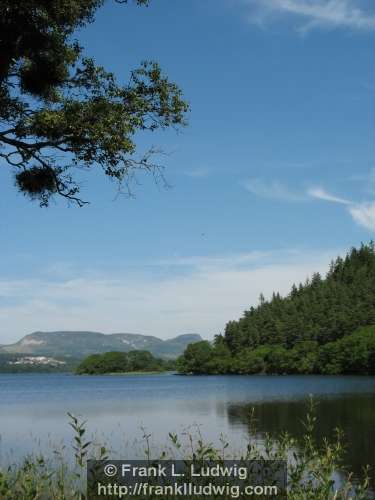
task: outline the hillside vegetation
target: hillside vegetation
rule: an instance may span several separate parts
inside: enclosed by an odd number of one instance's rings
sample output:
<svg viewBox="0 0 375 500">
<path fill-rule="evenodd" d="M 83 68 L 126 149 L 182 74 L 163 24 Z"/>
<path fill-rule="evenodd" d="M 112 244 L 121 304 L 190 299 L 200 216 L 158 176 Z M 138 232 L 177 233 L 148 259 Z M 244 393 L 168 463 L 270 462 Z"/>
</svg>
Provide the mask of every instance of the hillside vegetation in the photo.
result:
<svg viewBox="0 0 375 500">
<path fill-rule="evenodd" d="M 329 374 L 350 373 L 375 374 L 375 325 L 375 303 L 375 246 L 373 242 L 358 249 L 353 248 L 344 259 L 339 257 L 332 263 L 324 280 L 318 272 L 303 284 L 293 286 L 287 297 L 282 297 L 276 292 L 268 302 L 261 295 L 259 305 L 246 310 L 240 320 L 227 322 L 224 335 L 217 335 L 213 344 L 203 341 L 188 346 L 178 362 L 179 370 L 184 373 L 318 373 Z"/>
</svg>

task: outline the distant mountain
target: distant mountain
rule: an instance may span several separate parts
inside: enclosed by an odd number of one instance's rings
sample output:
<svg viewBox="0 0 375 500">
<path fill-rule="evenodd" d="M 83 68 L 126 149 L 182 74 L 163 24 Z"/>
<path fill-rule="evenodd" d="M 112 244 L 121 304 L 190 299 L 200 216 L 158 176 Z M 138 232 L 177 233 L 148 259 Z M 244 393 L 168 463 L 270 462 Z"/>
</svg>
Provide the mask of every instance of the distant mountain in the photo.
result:
<svg viewBox="0 0 375 500">
<path fill-rule="evenodd" d="M 169 359 L 175 358 L 182 354 L 188 344 L 202 340 L 201 336 L 197 334 L 190 334 L 180 335 L 174 338 L 167 340 L 163 340 L 153 336 L 149 336 L 127 333 L 105 334 L 97 332 L 83 331 L 58 331 L 54 332 L 35 332 L 25 336 L 19 342 L 9 345 L 4 345 L 0 346 L 0 353 L 30 354 L 34 355 L 55 356 L 66 356 L 76 358 L 84 357 L 91 354 L 112 351 L 118 351 L 127 352 L 133 350 L 146 350 L 152 353 L 154 356 Z"/>
</svg>

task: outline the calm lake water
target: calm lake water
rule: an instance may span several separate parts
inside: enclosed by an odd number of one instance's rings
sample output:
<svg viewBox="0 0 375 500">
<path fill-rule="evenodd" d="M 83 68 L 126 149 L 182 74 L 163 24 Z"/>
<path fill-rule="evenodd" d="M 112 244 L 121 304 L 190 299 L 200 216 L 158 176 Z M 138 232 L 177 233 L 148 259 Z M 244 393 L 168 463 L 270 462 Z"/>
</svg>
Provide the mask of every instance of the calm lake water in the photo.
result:
<svg viewBox="0 0 375 500">
<path fill-rule="evenodd" d="M 375 465 L 375 377 L 267 376 L 205 376 L 187 377 L 168 374 L 143 376 L 76 376 L 68 374 L 0 374 L 0 461 L 3 465 L 31 452 L 51 450 L 72 442 L 72 431 L 68 424 L 67 411 L 87 419 L 88 434 L 98 442 L 104 441 L 110 445 L 114 454 L 124 458 L 140 458 L 143 452 L 142 427 L 149 433 L 152 447 L 158 451 L 167 441 L 169 432 L 182 433 L 188 429 L 194 434 L 200 431 L 204 439 L 218 444 L 221 432 L 227 437 L 233 450 L 244 449 L 249 437 L 249 411 L 254 406 L 260 440 L 265 432 L 275 433 L 285 430 L 297 437 L 304 433 L 300 422 L 305 416 L 307 395 L 312 394 L 319 400 L 317 437 L 330 436 L 337 425 L 344 430 L 348 445 L 347 463 L 357 474 L 365 464 Z"/>
</svg>

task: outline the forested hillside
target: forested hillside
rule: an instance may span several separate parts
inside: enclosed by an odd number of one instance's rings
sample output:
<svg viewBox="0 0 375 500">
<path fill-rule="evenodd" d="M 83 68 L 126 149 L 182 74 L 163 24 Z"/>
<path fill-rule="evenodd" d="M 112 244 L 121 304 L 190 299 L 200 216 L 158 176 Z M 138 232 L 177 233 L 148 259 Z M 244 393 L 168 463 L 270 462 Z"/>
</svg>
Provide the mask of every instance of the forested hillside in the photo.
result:
<svg viewBox="0 0 375 500">
<path fill-rule="evenodd" d="M 276 292 L 268 302 L 261 296 L 259 305 L 244 312 L 243 316 L 237 321 L 228 322 L 223 336 L 217 336 L 213 346 L 207 343 L 201 342 L 187 348 L 179 362 L 181 372 L 236 373 L 256 373 L 260 372 L 285 373 L 371 373 L 375 368 L 372 364 L 375 358 L 375 328 L 358 329 L 365 326 L 375 325 L 375 246 L 372 242 L 357 249 L 352 249 L 344 259 L 338 257 L 331 265 L 329 271 L 324 279 L 317 273 L 303 284 L 294 285 L 287 297 L 282 297 Z M 358 359 L 343 359 L 341 355 L 343 351 L 354 356 L 357 352 Z M 344 349 L 348 344 L 352 347 Z M 352 339 L 343 339 L 348 336 Z"/>
</svg>

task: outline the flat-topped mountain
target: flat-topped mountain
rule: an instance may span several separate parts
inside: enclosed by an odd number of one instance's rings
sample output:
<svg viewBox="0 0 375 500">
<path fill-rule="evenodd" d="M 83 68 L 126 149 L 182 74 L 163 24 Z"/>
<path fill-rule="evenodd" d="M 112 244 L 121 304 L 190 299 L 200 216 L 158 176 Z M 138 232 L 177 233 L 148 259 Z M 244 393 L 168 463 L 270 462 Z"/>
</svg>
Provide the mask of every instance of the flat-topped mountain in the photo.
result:
<svg viewBox="0 0 375 500">
<path fill-rule="evenodd" d="M 99 332 L 83 331 L 56 331 L 54 332 L 35 332 L 25 336 L 19 341 L 13 344 L 0 346 L 0 353 L 31 354 L 35 355 L 58 356 L 67 356 L 77 358 L 84 357 L 91 354 L 112 351 L 128 352 L 134 350 L 147 350 L 157 357 L 173 359 L 182 354 L 188 344 L 202 340 L 201 336 L 197 334 L 184 334 L 168 340 L 163 340 L 157 337 L 137 334 L 127 333 L 104 334 Z"/>
</svg>

